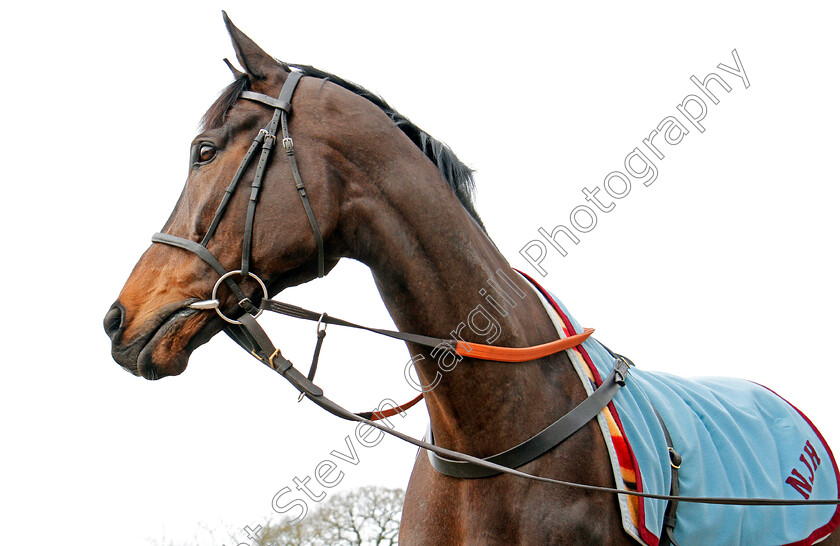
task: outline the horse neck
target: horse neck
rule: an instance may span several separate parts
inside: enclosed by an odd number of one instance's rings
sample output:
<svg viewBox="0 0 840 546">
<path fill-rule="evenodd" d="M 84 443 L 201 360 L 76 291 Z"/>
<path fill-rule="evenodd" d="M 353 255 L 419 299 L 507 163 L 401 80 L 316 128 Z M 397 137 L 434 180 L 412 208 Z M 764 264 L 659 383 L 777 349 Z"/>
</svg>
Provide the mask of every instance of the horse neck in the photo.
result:
<svg viewBox="0 0 840 546">
<path fill-rule="evenodd" d="M 406 170 L 396 169 L 387 180 L 380 180 L 380 189 L 388 198 L 377 201 L 376 210 L 369 210 L 355 227 L 359 251 L 355 257 L 370 267 L 383 300 L 399 330 L 449 339 L 458 336 L 468 342 L 505 347 L 520 347 L 536 345 L 557 339 L 557 333 L 541 302 L 525 280 L 516 273 L 429 164 L 421 176 L 398 176 Z M 573 382 L 580 386 L 564 353 L 533 362 L 514 364 L 483 361 L 466 358 L 456 364 L 453 352 L 408 344 L 420 383 L 435 387 L 424 394 L 437 444 L 485 457 L 523 441 L 546 426 L 573 405 L 574 390 L 567 386 Z"/>
</svg>

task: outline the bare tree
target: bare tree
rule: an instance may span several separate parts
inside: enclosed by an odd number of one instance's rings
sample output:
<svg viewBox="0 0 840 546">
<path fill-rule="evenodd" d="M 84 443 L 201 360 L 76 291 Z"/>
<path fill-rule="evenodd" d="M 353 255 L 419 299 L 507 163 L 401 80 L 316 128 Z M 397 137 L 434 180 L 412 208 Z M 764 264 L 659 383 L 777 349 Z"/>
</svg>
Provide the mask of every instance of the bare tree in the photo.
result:
<svg viewBox="0 0 840 546">
<path fill-rule="evenodd" d="M 404 494 L 401 489 L 390 489 L 374 486 L 369 486 L 339 493 L 334 496 L 308 518 L 296 526 L 292 526 L 285 522 L 263 527 L 257 543 L 269 546 L 392 546 L 398 543 L 399 526 Z"/>
<path fill-rule="evenodd" d="M 291 525 L 285 521 L 278 524 L 272 525 L 270 523 L 263 527 L 255 544 L 269 546 L 310 546 L 312 533 L 313 531 L 309 522 L 305 521 L 297 525 Z"/>
</svg>

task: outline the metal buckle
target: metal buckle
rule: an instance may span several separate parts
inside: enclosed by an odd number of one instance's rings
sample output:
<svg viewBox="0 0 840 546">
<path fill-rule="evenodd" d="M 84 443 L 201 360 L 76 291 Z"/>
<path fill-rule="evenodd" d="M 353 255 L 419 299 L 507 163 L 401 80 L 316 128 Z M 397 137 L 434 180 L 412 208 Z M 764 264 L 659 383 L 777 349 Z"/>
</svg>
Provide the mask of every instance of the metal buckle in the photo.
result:
<svg viewBox="0 0 840 546">
<path fill-rule="evenodd" d="M 677 453 L 673 447 L 668 447 L 669 454 L 670 464 L 674 469 L 678 469 L 681 467 L 682 457 Z"/>
<path fill-rule="evenodd" d="M 288 360 L 284 358 L 285 364 L 283 367 L 279 368 L 275 365 L 274 360 L 278 355 L 283 358 L 279 348 L 277 348 L 268 359 L 269 366 L 275 371 L 281 374 L 286 374 L 284 373 L 292 367 L 292 363 Z"/>
<path fill-rule="evenodd" d="M 282 139 L 282 145 L 284 149 L 287 152 L 293 151 L 294 143 L 293 144 L 293 139 L 290 137 L 286 137 Z"/>
<path fill-rule="evenodd" d="M 274 359 L 279 353 L 280 355 L 280 349 L 278 348 L 268 357 L 268 361 L 270 366 L 273 370 L 277 369 L 274 363 Z"/>
<path fill-rule="evenodd" d="M 275 145 L 277 141 L 276 135 L 272 134 L 265 128 L 261 128 L 258 134 L 255 138 L 255 142 L 262 142 L 264 147 L 268 146 L 266 140 L 269 136 L 272 140 L 270 147 Z"/>
<path fill-rule="evenodd" d="M 623 357 L 617 358 L 614 366 L 615 376 L 615 383 L 623 387 L 625 386 L 627 377 L 629 370 L 629 366 Z"/>
<path fill-rule="evenodd" d="M 205 300 L 205 302 L 196 302 L 199 303 L 204 303 L 216 300 L 217 304 L 215 307 L 207 307 L 210 308 L 214 308 L 218 315 L 224 320 L 229 323 L 238 325 L 242 324 L 241 321 L 231 319 L 222 313 L 218 304 L 217 293 L 218 289 L 222 282 L 229 277 L 236 274 L 241 274 L 241 270 L 233 270 L 221 276 L 217 281 L 212 290 L 211 300 Z M 256 280 L 263 292 L 263 298 L 268 300 L 269 296 L 266 286 L 258 276 L 249 271 L 248 276 Z M 255 319 L 262 314 L 263 310 L 259 309 L 257 313 L 253 315 Z M 245 301 L 243 299 L 240 304 Z"/>
</svg>

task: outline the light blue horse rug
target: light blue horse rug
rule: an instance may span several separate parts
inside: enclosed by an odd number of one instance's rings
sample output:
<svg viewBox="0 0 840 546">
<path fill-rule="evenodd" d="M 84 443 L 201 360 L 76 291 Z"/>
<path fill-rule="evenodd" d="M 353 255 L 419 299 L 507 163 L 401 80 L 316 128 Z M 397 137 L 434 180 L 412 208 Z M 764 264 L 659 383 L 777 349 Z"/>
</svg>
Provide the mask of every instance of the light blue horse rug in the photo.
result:
<svg viewBox="0 0 840 546">
<path fill-rule="evenodd" d="M 670 494 L 671 466 L 665 435 L 653 409 L 658 410 L 669 432 L 676 452 L 682 457 L 678 480 L 680 496 L 791 499 L 839 499 L 839 472 L 831 450 L 813 424 L 793 406 L 767 388 L 748 381 L 725 378 L 686 379 L 631 367 L 626 384 L 598 417 L 611 459 L 618 488 L 664 495 Z M 675 537 L 680 546 L 755 544 L 777 545 L 786 544 L 808 545 L 820 541 L 840 525 L 840 507 L 834 505 L 812 506 L 742 506 L 699 504 L 682 502 L 677 505 Z M 642 544 L 658 545 L 667 502 L 617 495 L 625 530 Z M 598 341 L 590 337 L 580 346 L 566 351 L 587 391 L 591 393 L 612 370 L 615 359 Z M 558 299 L 529 279 L 541 298 L 561 337 L 584 331 Z"/>
</svg>

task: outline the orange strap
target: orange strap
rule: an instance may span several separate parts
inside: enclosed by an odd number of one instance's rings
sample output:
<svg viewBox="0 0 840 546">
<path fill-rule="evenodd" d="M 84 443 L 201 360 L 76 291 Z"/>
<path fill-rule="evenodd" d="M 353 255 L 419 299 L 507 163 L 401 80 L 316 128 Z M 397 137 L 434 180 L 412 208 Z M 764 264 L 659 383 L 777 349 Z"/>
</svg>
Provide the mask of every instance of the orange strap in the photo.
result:
<svg viewBox="0 0 840 546">
<path fill-rule="evenodd" d="M 456 352 L 460 355 L 483 360 L 491 360 L 505 362 L 526 362 L 547 356 L 580 345 L 595 331 L 591 328 L 585 328 L 583 333 L 536 346 L 520 348 L 496 347 L 488 345 L 469 344 L 471 350 L 466 350 L 459 342 Z M 423 397 L 422 393 L 410 401 L 400 406 L 373 413 L 369 420 L 374 421 L 393 416 L 410 408 L 419 402 Z"/>
<path fill-rule="evenodd" d="M 423 393 L 408 402 L 399 406 L 381 411 L 374 411 L 368 420 L 375 421 L 390 417 L 403 412 L 418 403 L 423 397 Z"/>
<path fill-rule="evenodd" d="M 583 333 L 532 347 L 517 348 L 499 347 L 468 343 L 470 350 L 465 349 L 463 345 L 459 343 L 456 352 L 460 355 L 472 358 L 505 362 L 524 362 L 537 359 L 580 345 L 595 331 L 591 328 L 585 328 Z"/>
</svg>

